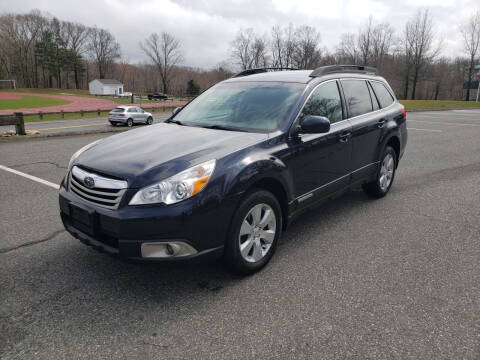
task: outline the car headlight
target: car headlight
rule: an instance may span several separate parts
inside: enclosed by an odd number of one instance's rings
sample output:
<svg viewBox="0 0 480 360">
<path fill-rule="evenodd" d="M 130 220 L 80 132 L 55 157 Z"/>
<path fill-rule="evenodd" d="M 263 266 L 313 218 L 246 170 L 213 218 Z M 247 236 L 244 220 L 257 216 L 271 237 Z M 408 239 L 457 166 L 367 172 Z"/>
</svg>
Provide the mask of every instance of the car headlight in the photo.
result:
<svg viewBox="0 0 480 360">
<path fill-rule="evenodd" d="M 68 168 L 68 172 L 70 171 L 74 161 L 78 158 L 78 156 L 82 154 L 82 153 L 95 145 L 103 139 L 99 139 L 99 140 L 93 142 L 89 144 L 88 144 L 77 151 L 73 154 L 69 162 Z"/>
<path fill-rule="evenodd" d="M 170 204 L 176 203 L 191 197 L 203 190 L 206 186 L 215 168 L 216 160 L 211 160 L 197 165 L 179 173 L 156 184 L 144 188 L 138 191 L 133 197 L 128 205 L 137 205 L 161 203 Z"/>
</svg>

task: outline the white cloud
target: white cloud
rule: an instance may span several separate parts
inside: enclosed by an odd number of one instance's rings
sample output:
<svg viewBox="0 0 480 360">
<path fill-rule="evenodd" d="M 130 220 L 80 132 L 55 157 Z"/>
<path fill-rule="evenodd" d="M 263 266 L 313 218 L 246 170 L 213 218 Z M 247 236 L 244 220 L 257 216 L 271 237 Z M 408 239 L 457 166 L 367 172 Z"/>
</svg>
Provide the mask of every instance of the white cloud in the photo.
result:
<svg viewBox="0 0 480 360">
<path fill-rule="evenodd" d="M 0 0 L 0 8 L 4 11 L 22 13 L 37 8 L 61 19 L 80 22 L 90 26 L 96 25 L 110 30 L 121 44 L 123 56 L 131 61 L 147 60 L 137 44 L 151 33 L 166 31 L 171 33 L 179 39 L 182 44 L 186 65 L 208 68 L 228 59 L 230 43 L 239 29 L 251 27 L 261 34 L 267 34 L 275 24 L 285 25 L 291 22 L 295 25 L 306 24 L 316 27 L 322 33 L 322 45 L 332 49 L 338 42 L 341 34 L 345 32 L 353 32 L 372 15 L 375 21 L 390 22 L 399 36 L 402 32 L 405 23 L 418 9 L 429 8 L 439 34 L 444 38 L 443 55 L 457 56 L 461 50 L 461 41 L 458 31 L 458 24 L 479 7 L 478 0 L 285 0 L 150 0 L 85 0 L 81 1 L 49 0 Z"/>
</svg>

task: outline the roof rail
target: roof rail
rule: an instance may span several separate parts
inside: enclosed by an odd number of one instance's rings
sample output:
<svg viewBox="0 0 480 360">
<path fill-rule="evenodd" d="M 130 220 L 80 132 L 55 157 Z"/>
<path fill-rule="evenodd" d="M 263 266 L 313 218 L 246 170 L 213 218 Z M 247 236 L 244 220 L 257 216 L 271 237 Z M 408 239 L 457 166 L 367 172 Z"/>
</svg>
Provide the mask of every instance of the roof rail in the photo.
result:
<svg viewBox="0 0 480 360">
<path fill-rule="evenodd" d="M 380 75 L 377 69 L 373 67 L 364 66 L 358 65 L 332 65 L 330 66 L 325 66 L 319 67 L 312 71 L 312 73 L 308 76 L 313 77 L 319 77 L 327 74 L 334 73 L 343 73 L 341 72 L 358 73 Z"/>
<path fill-rule="evenodd" d="M 273 71 L 279 71 L 294 70 L 298 70 L 297 68 L 281 67 L 266 67 L 262 68 L 257 68 L 244 70 L 232 76 L 233 78 L 238 77 L 246 76 L 255 74 Z"/>
</svg>

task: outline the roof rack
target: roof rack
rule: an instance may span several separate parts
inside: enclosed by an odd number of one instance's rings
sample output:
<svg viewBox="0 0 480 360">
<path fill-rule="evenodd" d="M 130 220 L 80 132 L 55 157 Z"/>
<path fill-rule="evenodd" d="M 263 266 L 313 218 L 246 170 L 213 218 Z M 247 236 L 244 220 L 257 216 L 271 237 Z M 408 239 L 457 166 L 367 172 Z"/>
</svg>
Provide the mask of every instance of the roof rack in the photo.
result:
<svg viewBox="0 0 480 360">
<path fill-rule="evenodd" d="M 330 66 L 325 66 L 319 67 L 312 71 L 312 73 L 308 76 L 313 77 L 319 77 L 327 74 L 334 73 L 344 72 L 353 73 L 360 73 L 367 74 L 380 75 L 377 69 L 373 67 L 364 66 L 356 65 L 332 65 Z"/>
<path fill-rule="evenodd" d="M 297 68 L 281 67 L 266 67 L 262 68 L 257 68 L 244 70 L 232 76 L 235 78 L 235 77 L 239 77 L 251 75 L 255 74 L 268 72 L 275 71 L 297 70 L 299 70 Z"/>
</svg>

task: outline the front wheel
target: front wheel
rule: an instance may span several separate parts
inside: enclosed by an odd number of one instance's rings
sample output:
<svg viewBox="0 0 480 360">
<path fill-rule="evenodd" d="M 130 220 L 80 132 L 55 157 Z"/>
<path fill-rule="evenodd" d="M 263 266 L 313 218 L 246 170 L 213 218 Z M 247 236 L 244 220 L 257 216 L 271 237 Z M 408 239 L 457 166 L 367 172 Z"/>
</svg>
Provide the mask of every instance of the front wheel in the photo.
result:
<svg viewBox="0 0 480 360">
<path fill-rule="evenodd" d="M 383 152 L 377 173 L 375 181 L 366 184 L 362 187 L 367 195 L 374 198 L 379 198 L 383 197 L 387 194 L 391 187 L 393 183 L 394 178 L 396 169 L 396 159 L 397 159 L 395 150 L 391 147 L 387 146 Z"/>
<path fill-rule="evenodd" d="M 247 195 L 238 208 L 233 218 L 232 225 L 228 237 L 225 250 L 225 261 L 227 266 L 234 272 L 239 274 L 246 275 L 256 272 L 266 265 L 274 254 L 276 247 L 282 231 L 282 212 L 278 201 L 272 193 L 264 190 L 257 190 Z"/>
<path fill-rule="evenodd" d="M 146 121 L 147 125 L 152 125 L 153 121 L 153 118 L 152 117 L 148 117 L 147 122 Z"/>
<path fill-rule="evenodd" d="M 128 119 L 127 121 L 127 125 L 128 127 L 132 127 L 133 125 L 133 120 L 132 119 Z"/>
</svg>

